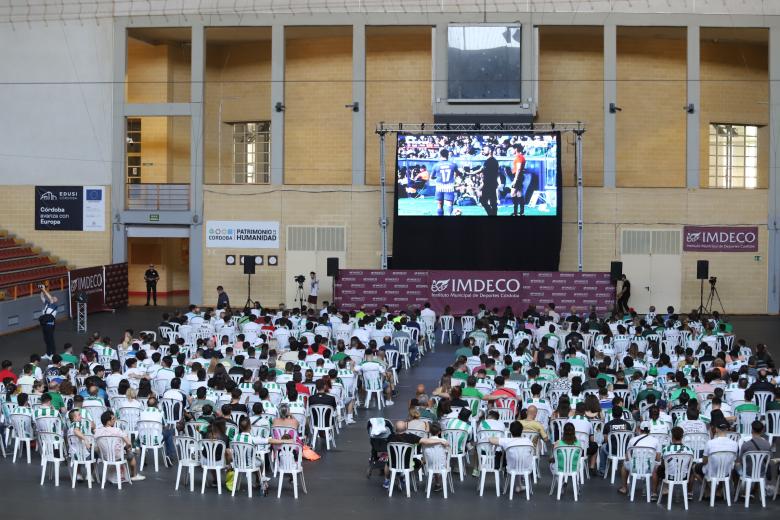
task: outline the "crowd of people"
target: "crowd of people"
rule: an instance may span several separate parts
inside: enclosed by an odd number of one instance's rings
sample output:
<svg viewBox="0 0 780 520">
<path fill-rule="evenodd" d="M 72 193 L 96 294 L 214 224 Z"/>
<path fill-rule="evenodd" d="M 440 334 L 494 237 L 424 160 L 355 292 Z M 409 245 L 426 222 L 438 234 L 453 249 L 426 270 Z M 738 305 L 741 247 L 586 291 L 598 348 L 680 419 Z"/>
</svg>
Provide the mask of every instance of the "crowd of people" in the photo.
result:
<svg viewBox="0 0 780 520">
<path fill-rule="evenodd" d="M 725 456 L 729 477 L 737 487 L 747 474 L 766 476 L 772 494 L 777 490 L 777 464 L 772 455 L 776 436 L 780 436 L 780 393 L 776 385 L 777 370 L 765 344 L 750 345 L 735 336 L 730 323 L 719 316 L 680 315 L 671 307 L 664 313 L 598 315 L 592 310 L 560 313 L 552 302 L 542 309 L 531 306 L 521 313 L 484 307 L 461 315 L 454 357 L 433 389 L 421 383 L 408 407 L 408 419 L 393 424 L 383 420 L 369 422 L 373 462 L 385 471 L 384 487 L 391 488 L 394 469 L 421 471 L 437 462 L 433 454 L 453 459 L 461 476 L 483 477 L 488 470 L 507 475 L 531 462 L 535 481 L 546 457 L 553 477 L 575 472 L 574 489 L 585 484 L 585 476 L 610 474 L 624 495 L 640 473 L 652 480 L 648 500 L 657 497 L 669 480 L 669 460 L 687 464 L 685 485 L 691 493 L 695 482 L 715 478 L 714 456 L 720 476 Z M 30 444 L 54 444 L 54 456 L 84 456 L 105 460 L 109 448 L 127 465 L 117 479 L 141 480 L 146 451 L 160 452 L 167 467 L 206 453 L 208 445 L 216 445 L 229 489 L 235 488 L 247 445 L 257 474 L 250 484 L 267 491 L 281 452 L 292 452 L 299 471 L 301 458 L 316 459 L 318 446 L 329 449 L 340 429 L 355 423 L 357 407 L 375 400 L 379 408 L 395 404 L 399 373 L 415 364 L 438 344 L 436 331 L 451 319 L 447 308 L 441 317 L 428 306 L 393 311 L 387 307 L 342 311 L 325 301 L 321 308 L 265 309 L 259 305 L 241 310 L 188 308 L 186 312 L 165 313 L 153 331 L 126 330 L 119 342 L 95 333 L 77 354 L 69 343 L 44 366 L 36 353 L 19 369 L 6 359 L 0 367 L 1 422 L 0 447 L 30 461 Z M 399 443 L 414 447 L 408 460 L 391 460 L 392 446 Z M 447 489 L 447 474 L 432 475 L 433 490 Z M 87 472 L 72 471 L 73 482 L 92 478 Z M 510 492 L 528 492 L 528 480 L 513 487 Z M 648 448 L 652 451 L 648 468 L 639 468 Z M 568 448 L 580 451 L 574 459 L 565 458 Z M 221 479 L 209 477 L 208 485 L 221 487 Z"/>
<path fill-rule="evenodd" d="M 671 306 L 663 316 L 652 308 L 644 317 L 632 312 L 600 318 L 593 312 L 559 314 L 551 302 L 543 311 L 531 306 L 518 317 L 510 309 L 489 311 L 482 306 L 476 315 L 468 311 L 463 320 L 463 339 L 452 364 L 446 367 L 437 387 L 428 391 L 421 384 L 410 407 L 409 418 L 395 425 L 396 431 L 404 431 L 403 442 L 414 444 L 431 437 L 445 438 L 453 459 L 470 452 L 475 478 L 483 471 L 480 447 L 488 443 L 500 446 L 506 452 L 505 469 L 516 465 L 509 448 L 521 445 L 533 448 L 537 473 L 540 459 L 547 454 L 553 475 L 569 470 L 604 476 L 610 465 L 613 483 L 620 467 L 618 493 L 629 493 L 629 476 L 642 474 L 650 480 L 648 500 L 657 498 L 668 478 L 666 460 L 688 464 L 684 479 L 690 493 L 696 480 L 705 481 L 725 473 L 735 487 L 747 473 L 774 481 L 766 493 L 777 494 L 777 460 L 773 458 L 775 438 L 780 434 L 780 392 L 776 385 L 777 369 L 764 343 L 752 346 L 734 336 L 731 324 L 716 313 L 708 319 L 694 313 L 679 316 Z M 564 447 L 577 447 L 582 455 L 573 461 L 573 468 L 564 468 Z M 649 457 L 646 467 L 640 467 L 640 456 Z M 400 440 L 394 432 L 388 442 Z"/>
</svg>

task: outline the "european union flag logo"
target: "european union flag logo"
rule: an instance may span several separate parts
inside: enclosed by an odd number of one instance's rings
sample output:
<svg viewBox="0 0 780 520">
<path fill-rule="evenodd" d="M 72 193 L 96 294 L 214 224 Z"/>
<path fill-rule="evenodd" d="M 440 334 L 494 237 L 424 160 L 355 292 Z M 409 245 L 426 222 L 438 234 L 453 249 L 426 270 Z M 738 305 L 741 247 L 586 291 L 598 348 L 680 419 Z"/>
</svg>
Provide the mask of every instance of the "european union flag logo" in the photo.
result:
<svg viewBox="0 0 780 520">
<path fill-rule="evenodd" d="M 98 201 L 102 200 L 102 190 L 96 189 L 87 189 L 86 192 L 86 200 L 91 201 Z"/>
</svg>

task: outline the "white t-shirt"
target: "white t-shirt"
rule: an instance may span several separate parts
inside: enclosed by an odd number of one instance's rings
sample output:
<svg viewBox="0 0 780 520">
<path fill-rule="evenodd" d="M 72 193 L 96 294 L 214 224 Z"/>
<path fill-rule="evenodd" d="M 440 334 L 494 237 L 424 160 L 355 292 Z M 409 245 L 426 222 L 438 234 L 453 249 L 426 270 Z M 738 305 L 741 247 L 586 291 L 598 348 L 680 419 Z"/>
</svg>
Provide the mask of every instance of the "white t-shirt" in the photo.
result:
<svg viewBox="0 0 780 520">
<path fill-rule="evenodd" d="M 509 448 L 517 446 L 525 446 L 533 448 L 533 445 L 530 439 L 523 437 L 515 437 L 511 438 L 499 438 L 498 441 L 500 447 L 504 450 L 508 467 L 515 467 L 519 464 L 518 455 L 518 450 L 507 451 Z"/>
<path fill-rule="evenodd" d="M 319 281 L 315 279 L 314 280 L 310 280 L 310 290 L 309 295 L 311 296 L 315 296 L 315 298 L 318 294 L 319 285 Z"/>
<path fill-rule="evenodd" d="M 590 421 L 582 416 L 573 416 L 566 422 L 571 423 L 575 426 L 576 432 L 583 433 L 587 433 L 588 435 L 592 435 L 592 426 Z"/>
<path fill-rule="evenodd" d="M 647 434 L 641 434 L 643 435 L 636 436 L 631 439 L 628 446 L 629 448 L 634 447 L 646 447 L 653 448 L 656 452 L 660 451 L 661 447 L 657 438 Z"/>
</svg>

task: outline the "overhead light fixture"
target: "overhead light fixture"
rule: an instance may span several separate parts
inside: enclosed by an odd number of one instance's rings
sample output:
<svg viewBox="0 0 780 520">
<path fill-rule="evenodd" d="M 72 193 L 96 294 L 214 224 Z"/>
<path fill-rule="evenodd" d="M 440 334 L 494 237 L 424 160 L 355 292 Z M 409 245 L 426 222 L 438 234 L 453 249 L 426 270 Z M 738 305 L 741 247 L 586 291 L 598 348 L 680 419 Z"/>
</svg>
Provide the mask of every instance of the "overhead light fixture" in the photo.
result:
<svg viewBox="0 0 780 520">
<path fill-rule="evenodd" d="M 264 265 L 264 256 L 260 255 L 256 256 L 255 257 L 255 264 L 256 266 L 260 266 Z"/>
<path fill-rule="evenodd" d="M 268 258 L 268 265 L 273 267 L 278 265 L 278 256 L 276 255 L 269 255 Z"/>
<path fill-rule="evenodd" d="M 231 266 L 236 264 L 236 255 L 230 254 L 225 256 L 225 264 Z"/>
<path fill-rule="evenodd" d="M 240 265 L 244 265 L 245 257 L 244 255 L 240 255 L 239 258 L 239 263 Z"/>
</svg>

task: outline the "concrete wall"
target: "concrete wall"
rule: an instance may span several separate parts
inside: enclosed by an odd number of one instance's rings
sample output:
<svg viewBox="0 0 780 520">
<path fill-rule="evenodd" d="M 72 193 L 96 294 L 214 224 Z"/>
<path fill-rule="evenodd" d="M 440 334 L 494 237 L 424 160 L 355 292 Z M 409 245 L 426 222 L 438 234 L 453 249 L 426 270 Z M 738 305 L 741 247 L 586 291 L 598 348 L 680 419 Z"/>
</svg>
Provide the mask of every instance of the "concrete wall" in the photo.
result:
<svg viewBox="0 0 780 520">
<path fill-rule="evenodd" d="M 207 43 L 204 98 L 204 130 L 205 184 L 229 184 L 233 182 L 232 126 L 226 123 L 222 127 L 220 148 L 219 114 L 220 100 L 222 104 L 222 122 L 249 121 L 267 121 L 271 119 L 270 83 L 271 75 L 271 49 L 270 40 L 226 44 Z M 218 154 L 221 148 L 221 161 Z"/>
<path fill-rule="evenodd" d="M 83 24 L 26 24 L 4 25 L 0 31 L 0 110 L 3 122 L 0 127 L 0 185 L 68 184 L 105 185 L 111 183 L 112 73 L 112 24 L 86 20 Z"/>
<path fill-rule="evenodd" d="M 71 266 L 79 268 L 111 264 L 111 209 L 110 186 L 106 186 L 106 232 L 52 231 L 36 231 L 34 210 L 35 206 L 35 186 L 0 185 L 0 227 L 7 230 L 21 239 L 66 262 Z M 60 182 L 48 181 L 54 184 L 62 184 L 62 178 Z"/>
<path fill-rule="evenodd" d="M 21 298 L 16 300 L 0 301 L 0 335 L 21 330 L 38 327 L 40 326 L 38 319 L 41 313 L 42 305 L 39 297 L 37 295 L 29 297 Z M 53 291 L 52 295 L 58 298 L 58 323 L 68 317 L 69 307 L 68 291 Z M 45 347 L 41 335 L 40 340 L 40 346 L 36 345 L 30 345 L 30 352 L 41 352 Z M 61 326 L 68 326 L 61 324 L 57 323 Z"/>
<path fill-rule="evenodd" d="M 603 136 L 604 132 L 603 55 L 603 29 L 599 27 L 568 28 L 564 27 L 539 27 L 539 104 L 536 122 L 583 122 L 587 130 L 583 140 L 583 181 L 585 186 L 599 186 L 603 184 Z M 573 186 L 575 182 L 575 158 L 574 135 L 564 133 L 562 150 L 563 186 Z"/>
<path fill-rule="evenodd" d="M 352 103 L 352 46 L 351 27 L 319 33 L 303 28 L 290 28 L 286 29 L 285 112 L 285 164 L 284 181 L 288 184 L 351 184 L 352 180 L 352 111 L 344 106 Z"/>
<path fill-rule="evenodd" d="M 619 27 L 617 45 L 617 105 L 623 110 L 617 114 L 617 171 L 616 178 L 618 187 L 684 187 L 686 178 L 685 169 L 685 133 L 686 113 L 683 108 L 686 103 L 686 41 L 684 28 Z"/>
<path fill-rule="evenodd" d="M 710 274 L 718 277 L 718 288 L 726 311 L 740 313 L 766 313 L 767 285 L 767 190 L 738 190 L 650 188 L 585 188 L 584 193 L 584 271 L 608 271 L 610 261 L 620 259 L 620 239 L 622 229 L 681 229 L 683 225 L 757 225 L 759 229 L 759 251 L 755 253 L 682 253 L 682 310 L 687 311 L 699 306 L 699 284 L 696 278 L 696 259 L 710 259 Z M 575 188 L 565 188 L 564 193 L 564 223 L 560 270 L 577 270 L 576 192 Z M 756 263 L 754 255 L 759 255 L 762 259 Z M 730 208 L 719 212 L 718 208 Z"/>
<path fill-rule="evenodd" d="M 246 278 L 240 266 L 225 266 L 225 254 L 264 255 L 279 254 L 279 267 L 260 267 L 252 280 L 253 297 L 264 303 L 285 301 L 285 289 L 293 273 L 285 273 L 286 225 L 322 225 L 345 226 L 347 230 L 346 256 L 344 268 L 355 267 L 378 268 L 381 248 L 378 223 L 379 217 L 379 195 L 376 187 L 328 186 L 313 186 L 304 190 L 277 190 L 272 187 L 211 186 L 204 196 L 204 209 L 207 220 L 274 220 L 280 222 L 280 250 L 205 248 L 203 287 L 207 298 L 211 298 L 215 287 L 221 283 L 234 301 L 243 301 L 246 294 Z"/>
<path fill-rule="evenodd" d="M 391 123 L 401 121 L 430 123 L 433 119 L 431 101 L 431 81 L 432 59 L 430 27 L 367 27 L 366 32 L 366 171 L 365 178 L 367 184 L 379 184 L 379 139 L 375 130 L 380 121 Z M 385 150 L 385 164 L 387 176 L 391 186 L 395 164 L 395 136 L 388 133 Z"/>
</svg>

